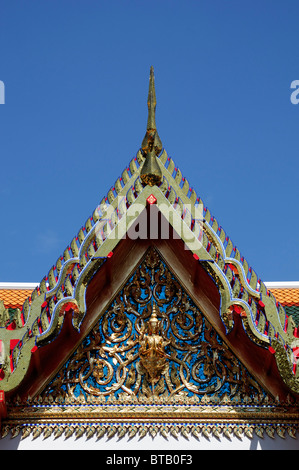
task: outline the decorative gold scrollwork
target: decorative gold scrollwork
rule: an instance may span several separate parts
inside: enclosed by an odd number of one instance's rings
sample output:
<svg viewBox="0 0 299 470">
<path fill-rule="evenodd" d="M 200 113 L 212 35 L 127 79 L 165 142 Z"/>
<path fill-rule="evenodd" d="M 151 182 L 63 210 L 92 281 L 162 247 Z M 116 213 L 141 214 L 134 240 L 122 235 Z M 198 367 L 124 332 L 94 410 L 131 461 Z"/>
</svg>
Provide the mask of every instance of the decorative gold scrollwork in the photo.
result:
<svg viewBox="0 0 299 470">
<path fill-rule="evenodd" d="M 83 342 L 47 389 L 46 394 L 55 397 L 60 394 L 77 399 L 81 396 L 86 397 L 90 395 L 104 399 L 118 399 L 125 396 L 144 401 L 156 397 L 170 400 L 174 397 L 186 397 L 210 395 L 217 399 L 226 394 L 231 399 L 235 397 L 253 396 L 263 393 L 260 387 L 221 339 L 215 330 L 196 306 L 153 247 L 147 253 L 143 261 Z"/>
</svg>

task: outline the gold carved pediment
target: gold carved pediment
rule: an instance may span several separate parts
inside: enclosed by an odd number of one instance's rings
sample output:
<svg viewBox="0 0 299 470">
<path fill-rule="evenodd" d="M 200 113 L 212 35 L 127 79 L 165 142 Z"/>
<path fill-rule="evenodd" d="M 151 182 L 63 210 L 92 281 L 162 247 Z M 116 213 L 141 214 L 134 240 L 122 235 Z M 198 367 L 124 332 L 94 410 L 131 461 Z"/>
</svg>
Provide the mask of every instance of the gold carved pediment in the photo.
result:
<svg viewBox="0 0 299 470">
<path fill-rule="evenodd" d="M 187 436 L 231 435 L 252 437 L 254 433 L 274 437 L 275 433 L 284 436 L 287 431 L 292 437 L 296 437 L 298 410 L 292 403 L 277 403 L 263 389 L 226 344 L 206 317 L 195 304 L 155 248 L 151 248 L 106 310 L 98 319 L 77 349 L 72 354 L 61 369 L 38 397 L 23 403 L 16 401 L 8 406 L 9 419 L 3 425 L 3 433 L 11 431 L 16 435 L 21 431 L 24 437 L 32 433 L 35 437 L 42 433 L 46 438 L 53 433 L 57 437 L 62 434 L 68 437 L 73 434 L 78 437 L 85 433 L 87 437 L 125 435 L 142 437 L 149 433 L 153 437 L 158 433 L 166 437 L 170 434 L 176 437 L 180 434 Z"/>
<path fill-rule="evenodd" d="M 99 319 L 82 343 L 55 378 L 44 391 L 43 396 L 55 398 L 59 396 L 76 401 L 80 397 L 87 399 L 91 396 L 109 400 L 129 399 L 133 401 L 160 398 L 167 401 L 184 397 L 188 400 L 201 400 L 203 395 L 219 401 L 224 395 L 230 399 L 242 400 L 265 395 L 262 389 L 237 358 L 229 349 L 168 268 L 155 249 L 151 248 L 123 288 L 116 296 L 110 306 Z"/>
</svg>

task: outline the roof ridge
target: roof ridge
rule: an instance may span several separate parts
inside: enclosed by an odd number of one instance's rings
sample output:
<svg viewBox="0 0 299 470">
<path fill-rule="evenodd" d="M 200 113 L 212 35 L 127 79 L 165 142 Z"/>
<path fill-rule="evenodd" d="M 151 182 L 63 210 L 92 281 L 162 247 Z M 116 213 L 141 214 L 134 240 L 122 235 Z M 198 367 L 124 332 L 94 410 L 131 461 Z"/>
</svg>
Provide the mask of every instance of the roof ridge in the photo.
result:
<svg viewBox="0 0 299 470">
<path fill-rule="evenodd" d="M 25 290 L 34 289 L 40 284 L 37 282 L 32 282 L 34 283 L 26 282 L 0 282 L 0 289 L 23 289 Z"/>
<path fill-rule="evenodd" d="M 272 289 L 299 289 L 299 281 L 271 281 L 267 282 L 264 282 L 267 288 Z"/>
</svg>

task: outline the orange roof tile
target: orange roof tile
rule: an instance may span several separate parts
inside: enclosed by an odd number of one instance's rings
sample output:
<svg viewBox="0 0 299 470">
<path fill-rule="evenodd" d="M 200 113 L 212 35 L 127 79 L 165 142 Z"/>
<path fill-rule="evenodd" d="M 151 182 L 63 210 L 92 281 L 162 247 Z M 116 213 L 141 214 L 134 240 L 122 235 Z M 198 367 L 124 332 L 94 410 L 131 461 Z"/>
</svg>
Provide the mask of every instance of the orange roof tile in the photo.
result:
<svg viewBox="0 0 299 470">
<path fill-rule="evenodd" d="M 5 308 L 21 308 L 26 298 L 30 296 L 33 290 L 34 289 L 14 288 L 10 288 L 6 289 L 0 288 L 0 298 L 4 303 Z M 278 302 L 280 302 L 282 306 L 299 306 L 299 288 L 273 288 L 268 290 L 270 290 Z"/>
<path fill-rule="evenodd" d="M 30 296 L 32 292 L 32 289 L 0 289 L 0 300 L 2 300 L 4 304 L 5 308 L 17 308 L 21 309 L 26 298 Z"/>
<path fill-rule="evenodd" d="M 280 302 L 282 306 L 299 306 L 299 289 L 297 288 L 271 288 L 273 289 L 269 289 L 272 293 L 278 302 Z"/>
</svg>

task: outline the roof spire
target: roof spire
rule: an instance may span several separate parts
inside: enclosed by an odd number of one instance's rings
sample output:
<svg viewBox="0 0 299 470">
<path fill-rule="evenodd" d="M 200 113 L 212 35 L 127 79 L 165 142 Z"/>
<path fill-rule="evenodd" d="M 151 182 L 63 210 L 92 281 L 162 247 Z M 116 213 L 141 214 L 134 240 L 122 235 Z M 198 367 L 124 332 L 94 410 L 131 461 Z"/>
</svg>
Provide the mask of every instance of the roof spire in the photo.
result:
<svg viewBox="0 0 299 470">
<path fill-rule="evenodd" d="M 156 130 L 155 116 L 156 104 L 155 82 L 154 75 L 154 71 L 153 66 L 151 66 L 150 71 L 149 86 L 149 90 L 147 103 L 148 107 L 148 115 L 147 130 L 151 129 L 152 130 Z"/>
<path fill-rule="evenodd" d="M 145 161 L 141 170 L 141 179 L 144 185 L 148 185 L 152 186 L 160 183 L 162 175 L 157 158 L 162 149 L 162 144 L 156 128 L 155 116 L 156 104 L 156 99 L 154 75 L 154 70 L 152 65 L 150 71 L 149 86 L 149 90 L 147 103 L 148 107 L 148 113 L 147 130 L 142 143 L 142 150 L 145 157 Z"/>
</svg>

